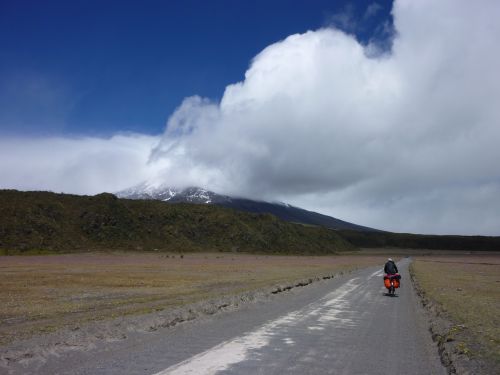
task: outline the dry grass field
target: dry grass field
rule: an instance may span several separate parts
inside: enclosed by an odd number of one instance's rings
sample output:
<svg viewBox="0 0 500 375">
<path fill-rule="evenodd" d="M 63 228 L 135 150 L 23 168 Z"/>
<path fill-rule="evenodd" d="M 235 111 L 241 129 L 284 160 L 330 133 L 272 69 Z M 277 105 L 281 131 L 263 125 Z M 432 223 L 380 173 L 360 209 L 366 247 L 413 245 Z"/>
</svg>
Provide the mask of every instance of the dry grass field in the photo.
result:
<svg viewBox="0 0 500 375">
<path fill-rule="evenodd" d="M 6 344 L 20 338 L 26 338 L 38 333 L 54 331 L 62 327 L 76 327 L 87 322 L 112 318 L 122 315 L 146 313 L 180 306 L 186 304 L 223 295 L 231 295 L 291 281 L 374 265 L 382 265 L 386 259 L 383 255 L 313 256 L 274 256 L 222 253 L 214 254 L 192 253 L 183 255 L 175 254 L 140 253 L 92 253 L 40 256 L 0 256 L 0 273 L 2 280 L 0 291 L 0 344 Z"/>
<path fill-rule="evenodd" d="M 414 274 L 428 297 L 439 305 L 446 314 L 456 325 L 452 329 L 451 336 L 461 330 L 467 329 L 468 335 L 459 336 L 467 338 L 458 344 L 459 350 L 468 355 L 492 361 L 498 366 L 500 362 L 500 255 L 496 255 L 462 255 L 421 257 L 416 259 L 412 266 Z"/>
</svg>

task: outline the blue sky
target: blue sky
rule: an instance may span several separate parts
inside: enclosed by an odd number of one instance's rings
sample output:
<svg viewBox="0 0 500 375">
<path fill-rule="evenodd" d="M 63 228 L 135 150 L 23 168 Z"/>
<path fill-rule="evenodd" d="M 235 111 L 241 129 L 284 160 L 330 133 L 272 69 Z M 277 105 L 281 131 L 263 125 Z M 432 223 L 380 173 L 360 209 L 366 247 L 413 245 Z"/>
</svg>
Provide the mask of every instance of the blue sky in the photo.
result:
<svg viewBox="0 0 500 375">
<path fill-rule="evenodd" d="M 254 56 L 267 46 L 290 35 L 333 25 L 355 35 L 363 44 L 375 39 L 383 42 L 389 39 L 391 1 L 297 1 L 283 0 L 233 1 L 225 0 L 203 1 L 22 1 L 0 0 L 0 134 L 32 136 L 75 135 L 109 136 L 118 132 L 138 132 L 144 134 L 160 134 L 164 129 L 166 120 L 182 102 L 183 98 L 196 94 L 217 101 L 222 97 L 226 85 L 242 80 Z"/>
</svg>

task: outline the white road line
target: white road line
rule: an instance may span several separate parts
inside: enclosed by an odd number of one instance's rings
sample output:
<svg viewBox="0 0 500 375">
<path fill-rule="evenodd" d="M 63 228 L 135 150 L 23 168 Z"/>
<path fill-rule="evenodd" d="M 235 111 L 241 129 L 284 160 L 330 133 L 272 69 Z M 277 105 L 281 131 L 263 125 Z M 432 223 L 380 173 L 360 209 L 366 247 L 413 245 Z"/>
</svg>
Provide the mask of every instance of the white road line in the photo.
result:
<svg viewBox="0 0 500 375">
<path fill-rule="evenodd" d="M 252 350 L 259 349 L 269 344 L 271 339 L 288 327 L 297 325 L 302 320 L 320 315 L 317 322 L 322 324 L 309 327 L 311 330 L 324 329 L 321 325 L 330 324 L 353 324 L 352 320 L 335 318 L 341 311 L 346 312 L 341 307 L 348 307 L 343 298 L 359 286 L 355 281 L 359 279 L 352 279 L 334 291 L 328 294 L 319 301 L 311 304 L 302 309 L 292 312 L 266 324 L 254 331 L 231 340 L 226 341 L 173 366 L 155 374 L 156 375 L 185 375 L 189 374 L 206 375 L 212 375 L 246 359 Z M 285 338 L 288 344 L 295 343 L 289 338 Z M 337 308 L 332 308 L 333 304 Z"/>
<path fill-rule="evenodd" d="M 377 277 L 379 277 L 383 275 L 383 271 L 381 270 L 377 270 L 379 271 L 376 271 L 369 276 L 368 278 Z"/>
</svg>

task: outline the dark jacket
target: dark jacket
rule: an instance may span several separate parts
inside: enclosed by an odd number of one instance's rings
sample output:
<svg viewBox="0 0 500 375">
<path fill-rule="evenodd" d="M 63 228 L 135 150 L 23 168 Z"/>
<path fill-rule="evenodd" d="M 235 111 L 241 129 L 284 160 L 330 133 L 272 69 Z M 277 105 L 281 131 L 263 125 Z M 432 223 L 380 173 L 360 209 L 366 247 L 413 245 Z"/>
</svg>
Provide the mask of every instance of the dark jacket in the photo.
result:
<svg viewBox="0 0 500 375">
<path fill-rule="evenodd" d="M 396 265 L 393 261 L 389 261 L 385 264 L 384 268 L 384 272 L 387 274 L 394 274 L 398 273 L 398 270 Z"/>
</svg>

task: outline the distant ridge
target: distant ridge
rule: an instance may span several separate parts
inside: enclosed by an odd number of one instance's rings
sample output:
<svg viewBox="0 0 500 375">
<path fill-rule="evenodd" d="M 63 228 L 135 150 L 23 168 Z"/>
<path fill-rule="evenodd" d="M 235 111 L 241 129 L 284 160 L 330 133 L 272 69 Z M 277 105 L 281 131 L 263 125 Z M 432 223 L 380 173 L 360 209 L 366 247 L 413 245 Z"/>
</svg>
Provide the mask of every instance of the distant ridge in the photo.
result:
<svg viewBox="0 0 500 375">
<path fill-rule="evenodd" d="M 47 251 L 60 252 L 118 249 L 157 251 L 226 251 L 293 254 L 329 254 L 358 248 L 380 248 L 385 247 L 409 249 L 420 249 L 424 254 L 430 249 L 443 250 L 500 251 L 500 237 L 444 235 L 428 235 L 342 229 L 332 230 L 323 226 L 297 224 L 284 221 L 269 213 L 250 213 L 222 207 L 216 204 L 168 204 L 154 199 L 119 199 L 108 192 L 94 196 L 83 196 L 45 192 L 22 192 L 14 190 L 0 190 L 0 255 L 23 253 L 27 251 L 38 253 Z M 272 207 L 281 206 L 286 214 L 291 206 L 275 203 Z M 197 199 L 206 200 L 206 194 L 200 194 Z M 297 219 L 290 215 L 289 220 Z"/>
<path fill-rule="evenodd" d="M 166 204 L 156 200 L 142 200 L 120 199 L 108 192 L 93 196 L 82 196 L 44 192 L 23 192 L 12 190 L 0 190 L 0 254 L 13 254 L 30 250 L 65 252 L 98 249 L 109 249 L 159 251 L 218 251 L 296 254 L 333 254 L 340 251 L 356 249 L 351 244 L 339 236 L 337 232 L 326 228 L 301 225 L 283 221 L 270 214 L 256 214 L 241 212 L 211 204 Z"/>
<path fill-rule="evenodd" d="M 116 193 L 117 197 L 131 199 L 144 199 L 159 200 L 171 203 L 187 203 L 212 204 L 234 209 L 241 211 L 255 213 L 266 213 L 271 214 L 285 221 L 311 225 L 322 226 L 332 229 L 340 230 L 371 231 L 378 231 L 375 229 L 351 223 L 326 215 L 296 207 L 283 203 L 275 203 L 221 195 L 205 189 L 197 187 L 191 187 L 183 189 L 178 189 L 164 185 L 156 186 L 147 183 L 143 183 L 136 186 Z"/>
</svg>

